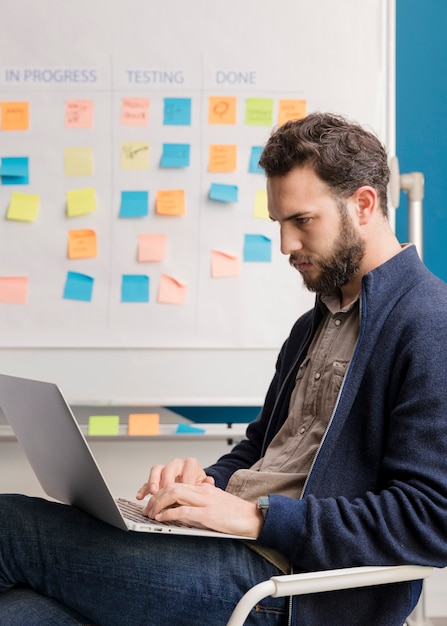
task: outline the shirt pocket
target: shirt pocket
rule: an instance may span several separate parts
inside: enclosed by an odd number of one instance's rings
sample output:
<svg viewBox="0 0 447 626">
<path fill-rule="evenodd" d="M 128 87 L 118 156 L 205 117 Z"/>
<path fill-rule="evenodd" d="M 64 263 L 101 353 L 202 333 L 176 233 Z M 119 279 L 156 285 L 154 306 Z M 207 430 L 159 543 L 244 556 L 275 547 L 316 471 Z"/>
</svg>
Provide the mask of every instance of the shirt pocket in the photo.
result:
<svg viewBox="0 0 447 626">
<path fill-rule="evenodd" d="M 322 407 L 323 413 L 329 417 L 333 411 L 345 377 L 350 361 L 351 360 L 335 360 L 330 364 L 329 364 L 326 371 L 327 383 L 324 387 L 324 390 L 322 400 Z"/>
</svg>

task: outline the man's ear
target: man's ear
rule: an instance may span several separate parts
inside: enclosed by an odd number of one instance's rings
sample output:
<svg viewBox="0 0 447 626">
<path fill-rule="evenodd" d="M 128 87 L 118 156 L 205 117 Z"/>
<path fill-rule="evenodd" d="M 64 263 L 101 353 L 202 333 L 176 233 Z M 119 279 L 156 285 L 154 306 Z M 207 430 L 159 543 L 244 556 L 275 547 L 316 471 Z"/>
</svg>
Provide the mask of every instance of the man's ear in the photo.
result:
<svg viewBox="0 0 447 626">
<path fill-rule="evenodd" d="M 371 186 L 362 186 L 356 190 L 351 199 L 355 202 L 355 208 L 359 226 L 360 225 L 366 225 L 371 219 L 378 207 L 378 199 L 376 191 Z"/>
</svg>

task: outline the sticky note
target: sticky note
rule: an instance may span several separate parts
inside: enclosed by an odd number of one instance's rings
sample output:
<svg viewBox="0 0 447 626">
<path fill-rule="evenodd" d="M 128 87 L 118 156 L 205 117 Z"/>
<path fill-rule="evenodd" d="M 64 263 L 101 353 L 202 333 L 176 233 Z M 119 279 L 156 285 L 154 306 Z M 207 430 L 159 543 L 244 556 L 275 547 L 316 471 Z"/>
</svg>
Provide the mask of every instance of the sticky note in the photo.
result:
<svg viewBox="0 0 447 626">
<path fill-rule="evenodd" d="M 256 191 L 255 196 L 253 215 L 254 218 L 263 219 L 270 219 L 268 211 L 267 193 L 265 189 L 260 189 Z"/>
<path fill-rule="evenodd" d="M 76 148 L 66 148 L 64 151 L 64 171 L 66 176 L 93 176 L 93 152 L 91 148 L 84 148 L 78 147 Z"/>
<path fill-rule="evenodd" d="M 234 203 L 238 201 L 238 188 L 236 185 L 232 185 L 216 183 L 212 183 L 210 189 L 209 194 L 209 198 L 212 200 L 227 203 Z"/>
<path fill-rule="evenodd" d="M 121 125 L 144 126 L 148 126 L 149 120 L 149 98 L 132 98 L 128 97 L 122 99 L 121 112 Z"/>
<path fill-rule="evenodd" d="M 232 125 L 236 124 L 236 107 L 237 101 L 236 97 L 211 96 L 209 99 L 209 103 L 208 120 L 209 124 L 227 124 Z"/>
<path fill-rule="evenodd" d="M 265 236 L 256 234 L 247 234 L 244 238 L 244 262 L 271 262 L 271 240 Z"/>
<path fill-rule="evenodd" d="M 187 296 L 187 285 L 171 276 L 161 274 L 157 300 L 159 303 L 172 304 L 185 304 Z"/>
<path fill-rule="evenodd" d="M 205 429 L 198 427 L 192 426 L 186 423 L 179 423 L 177 426 L 176 430 L 176 434 L 205 434 Z"/>
<path fill-rule="evenodd" d="M 188 167 L 190 164 L 190 144 L 165 144 L 163 146 L 162 155 L 160 165 L 163 168 L 179 168 Z"/>
<path fill-rule="evenodd" d="M 88 436 L 115 436 L 119 434 L 119 427 L 120 417 L 115 415 L 105 416 L 107 415 L 102 415 L 98 416 L 90 416 L 88 424 Z"/>
<path fill-rule="evenodd" d="M 0 303 L 21 304 L 26 304 L 28 293 L 28 277 L 18 276 L 6 276 L 0 277 Z"/>
<path fill-rule="evenodd" d="M 245 122 L 247 125 L 266 126 L 273 126 L 273 99 L 267 98 L 247 98 L 246 101 Z"/>
<path fill-rule="evenodd" d="M 281 125 L 290 120 L 299 119 L 303 119 L 306 115 L 306 100 L 300 99 L 279 99 L 278 121 L 278 125 Z"/>
<path fill-rule="evenodd" d="M 36 194 L 29 194 L 17 192 L 12 193 L 6 217 L 9 220 L 28 222 L 32 222 L 37 219 L 40 203 L 40 196 Z"/>
<path fill-rule="evenodd" d="M 240 263 L 239 256 L 216 250 L 211 251 L 211 274 L 213 278 L 236 277 L 240 275 Z"/>
<path fill-rule="evenodd" d="M 68 271 L 63 294 L 64 299 L 76 300 L 89 302 L 92 298 L 93 286 L 94 280 L 92 277 L 79 273 Z"/>
<path fill-rule="evenodd" d="M 142 234 L 138 236 L 139 243 L 137 256 L 138 262 L 156 262 L 161 261 L 166 257 L 167 247 L 167 234 Z"/>
<path fill-rule="evenodd" d="M 128 419 L 128 436 L 145 436 L 158 435 L 160 418 L 159 414 L 153 413 L 155 414 L 129 414 Z"/>
<path fill-rule="evenodd" d="M 249 173 L 259 173 L 263 175 L 264 171 L 259 165 L 259 160 L 261 156 L 263 150 L 262 146 L 254 146 L 251 147 L 249 167 Z"/>
<path fill-rule="evenodd" d="M 82 128 L 89 129 L 93 128 L 94 114 L 94 102 L 91 100 L 82 100 L 79 99 L 75 100 L 68 100 L 65 104 L 65 126 L 68 128 L 75 128 L 79 129 Z"/>
<path fill-rule="evenodd" d="M 156 206 L 155 210 L 157 214 L 163 215 L 178 216 L 182 215 L 186 212 L 185 201 L 185 194 L 184 190 L 158 190 L 156 196 Z"/>
<path fill-rule="evenodd" d="M 1 183 L 4 185 L 25 185 L 29 183 L 29 161 L 28 157 L 3 157 L 1 160 L 0 169 Z"/>
<path fill-rule="evenodd" d="M 164 104 L 163 125 L 191 125 L 191 98 L 164 98 Z"/>
<path fill-rule="evenodd" d="M 229 145 L 209 145 L 209 154 L 208 171 L 213 172 L 228 172 L 236 170 L 237 156 L 237 146 L 228 144 Z"/>
<path fill-rule="evenodd" d="M 121 191 L 121 200 L 119 217 L 124 218 L 134 218 L 147 216 L 148 214 L 149 193 L 146 191 Z"/>
<path fill-rule="evenodd" d="M 149 170 L 149 146 L 148 142 L 123 142 L 121 146 L 121 168 L 124 170 Z"/>
<path fill-rule="evenodd" d="M 94 188 L 86 188 L 84 189 L 80 189 L 67 191 L 66 195 L 67 201 L 67 217 L 73 217 L 88 214 L 96 210 L 96 194 Z"/>
<path fill-rule="evenodd" d="M 20 131 L 29 129 L 29 102 L 0 102 L 1 120 L 1 124 L 0 126 L 1 130 L 8 131 L 20 130 Z"/>
<path fill-rule="evenodd" d="M 149 287 L 150 281 L 148 276 L 142 275 L 122 275 L 121 294 L 121 302 L 138 302 L 140 303 L 149 301 Z"/>
<path fill-rule="evenodd" d="M 97 257 L 98 252 L 97 249 L 97 239 L 95 230 L 85 229 L 79 229 L 77 230 L 69 230 L 68 235 L 68 258 L 72 259 L 93 258 Z"/>
</svg>

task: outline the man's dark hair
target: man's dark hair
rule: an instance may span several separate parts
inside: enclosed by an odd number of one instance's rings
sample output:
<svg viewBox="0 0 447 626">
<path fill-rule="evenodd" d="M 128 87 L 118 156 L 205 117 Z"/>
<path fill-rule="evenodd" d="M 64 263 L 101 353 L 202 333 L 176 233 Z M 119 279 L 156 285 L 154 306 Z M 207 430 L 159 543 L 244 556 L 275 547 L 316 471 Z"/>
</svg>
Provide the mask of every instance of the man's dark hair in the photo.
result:
<svg viewBox="0 0 447 626">
<path fill-rule="evenodd" d="M 273 131 L 262 153 L 259 163 L 268 177 L 282 176 L 290 172 L 293 168 L 308 165 L 312 167 L 315 172 L 329 187 L 337 198 L 347 199 L 360 187 L 366 185 L 373 187 L 377 193 L 383 214 L 387 217 L 387 187 L 390 175 L 385 148 L 375 134 L 348 120 L 342 116 L 325 113 L 313 113 L 302 119 L 289 121 Z"/>
</svg>

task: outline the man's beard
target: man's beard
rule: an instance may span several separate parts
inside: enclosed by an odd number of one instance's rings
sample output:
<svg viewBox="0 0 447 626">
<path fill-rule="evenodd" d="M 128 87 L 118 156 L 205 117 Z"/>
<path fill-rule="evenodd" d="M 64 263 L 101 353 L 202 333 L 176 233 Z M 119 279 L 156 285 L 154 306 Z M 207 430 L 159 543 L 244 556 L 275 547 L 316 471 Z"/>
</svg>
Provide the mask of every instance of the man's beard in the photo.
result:
<svg viewBox="0 0 447 626">
<path fill-rule="evenodd" d="M 313 264 L 321 272 L 318 276 L 313 278 L 306 272 L 301 273 L 304 283 L 308 290 L 323 295 L 331 295 L 349 282 L 354 275 L 359 271 L 362 260 L 365 254 L 365 244 L 363 240 L 354 228 L 350 217 L 345 207 L 340 205 L 340 233 L 334 243 L 330 254 L 317 260 L 309 256 L 305 261 Z M 289 261 L 292 266 L 304 261 L 298 254 L 291 254 Z"/>
</svg>

